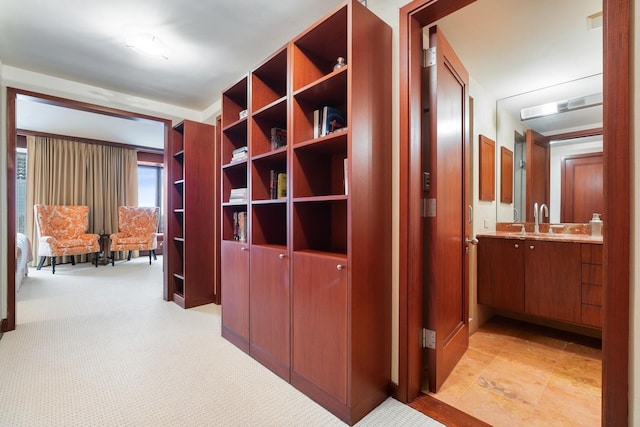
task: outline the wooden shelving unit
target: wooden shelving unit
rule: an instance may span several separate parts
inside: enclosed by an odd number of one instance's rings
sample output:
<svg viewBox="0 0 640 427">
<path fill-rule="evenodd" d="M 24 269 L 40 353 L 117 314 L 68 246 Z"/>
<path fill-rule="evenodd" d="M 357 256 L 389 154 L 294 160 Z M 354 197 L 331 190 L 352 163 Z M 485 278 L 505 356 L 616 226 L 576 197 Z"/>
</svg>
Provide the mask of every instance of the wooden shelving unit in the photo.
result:
<svg viewBox="0 0 640 427">
<path fill-rule="evenodd" d="M 219 228 L 216 222 L 216 213 L 219 209 L 219 203 L 215 196 L 215 173 L 210 166 L 216 162 L 215 126 L 185 120 L 174 127 L 169 149 L 165 156 L 165 162 L 169 184 L 167 203 L 167 220 L 165 256 L 166 261 L 165 278 L 169 292 L 165 299 L 172 300 L 184 308 L 188 308 L 217 301 L 216 288 L 216 256 L 215 245 Z"/>
<path fill-rule="evenodd" d="M 357 1 L 347 1 L 263 62 L 247 76 L 223 93 L 222 183 L 222 335 L 349 424 L 356 422 L 388 396 L 390 383 L 391 301 L 391 28 Z M 327 105 L 346 113 L 346 127 L 327 135 L 316 137 L 314 116 Z M 235 241 L 233 215 L 240 210 L 247 210 L 247 241 Z M 272 198 L 272 171 L 286 173 L 286 198 Z M 277 148 L 270 142 L 273 128 L 286 129 L 287 145 Z M 247 186 L 247 202 L 229 202 L 230 190 Z M 231 163 L 233 149 L 248 146 L 247 161 Z M 334 70 L 338 56 L 346 58 L 347 66 Z M 246 118 L 239 119 L 240 111 L 247 109 Z"/>
</svg>

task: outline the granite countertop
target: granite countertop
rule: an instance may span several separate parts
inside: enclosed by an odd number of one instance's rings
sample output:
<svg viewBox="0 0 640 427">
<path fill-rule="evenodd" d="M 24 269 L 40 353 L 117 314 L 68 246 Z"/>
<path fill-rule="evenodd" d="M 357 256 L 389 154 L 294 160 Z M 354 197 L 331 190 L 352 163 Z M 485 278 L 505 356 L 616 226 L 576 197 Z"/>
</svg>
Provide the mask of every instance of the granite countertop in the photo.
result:
<svg viewBox="0 0 640 427">
<path fill-rule="evenodd" d="M 502 238 L 506 239 L 533 240 L 567 242 L 586 243 L 603 244 L 603 236 L 591 236 L 589 233 L 589 228 L 588 224 L 540 224 L 540 233 L 533 233 L 533 223 L 497 223 L 495 232 L 478 233 L 476 237 Z M 525 232 L 521 232 L 523 224 L 525 227 Z M 550 227 L 553 232 L 549 233 Z"/>
<path fill-rule="evenodd" d="M 564 242 L 589 243 L 602 244 L 603 240 L 602 236 L 592 236 L 584 234 L 537 233 L 529 232 L 521 233 L 523 232 L 515 232 L 497 231 L 495 232 L 479 233 L 476 237 L 501 238 L 507 239 L 530 240 L 553 241 Z"/>
</svg>

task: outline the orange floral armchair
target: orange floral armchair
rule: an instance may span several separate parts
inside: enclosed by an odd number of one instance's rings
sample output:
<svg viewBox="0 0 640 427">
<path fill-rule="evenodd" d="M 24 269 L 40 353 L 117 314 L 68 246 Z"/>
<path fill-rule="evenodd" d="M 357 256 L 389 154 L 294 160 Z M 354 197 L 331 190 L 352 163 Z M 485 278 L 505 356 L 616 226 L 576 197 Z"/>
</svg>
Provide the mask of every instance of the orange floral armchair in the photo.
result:
<svg viewBox="0 0 640 427">
<path fill-rule="evenodd" d="M 75 266 L 75 259 L 74 255 L 94 253 L 94 260 L 96 267 L 100 248 L 98 234 L 87 234 L 89 206 L 38 205 L 34 205 L 35 220 L 39 237 L 38 242 L 38 254 L 40 258 L 36 269 L 40 270 L 47 257 L 51 258 L 52 271 L 55 275 L 56 257 L 63 256 L 71 256 L 71 263 Z"/>
<path fill-rule="evenodd" d="M 119 232 L 110 235 L 111 243 L 110 247 L 112 267 L 115 263 L 115 251 L 128 251 L 127 261 L 131 259 L 131 251 L 138 250 L 149 250 L 149 263 L 151 266 L 152 258 L 157 259 L 155 250 L 158 246 L 157 232 L 159 217 L 159 207 L 143 207 L 121 206 L 118 208 L 119 214 Z"/>
</svg>

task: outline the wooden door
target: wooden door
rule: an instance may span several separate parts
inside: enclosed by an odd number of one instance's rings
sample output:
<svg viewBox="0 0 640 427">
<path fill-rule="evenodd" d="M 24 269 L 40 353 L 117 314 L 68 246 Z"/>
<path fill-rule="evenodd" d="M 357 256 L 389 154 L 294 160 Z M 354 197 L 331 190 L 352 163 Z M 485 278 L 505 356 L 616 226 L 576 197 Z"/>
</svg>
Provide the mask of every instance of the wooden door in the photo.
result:
<svg viewBox="0 0 640 427">
<path fill-rule="evenodd" d="M 290 328 L 289 303 L 290 299 L 289 272 L 289 262 L 285 248 L 276 248 L 253 245 L 251 249 L 250 288 L 249 302 L 250 338 L 251 355 L 284 379 L 289 380 Z"/>
<path fill-rule="evenodd" d="M 548 138 L 532 130 L 527 130 L 526 137 L 526 200 L 525 204 L 526 212 L 526 217 L 522 219 L 531 222 L 534 220 L 533 208 L 535 203 L 549 205 L 550 195 L 550 151 Z M 541 217 L 539 222 L 544 222 Z"/>
<path fill-rule="evenodd" d="M 468 292 L 466 242 L 468 222 L 465 217 L 468 205 L 465 172 L 468 168 L 468 73 L 443 35 L 435 26 L 430 31 L 430 47 L 436 50 L 436 60 L 434 65 L 428 67 L 427 92 L 428 118 L 423 127 L 428 133 L 423 146 L 425 172 L 430 174 L 430 186 L 423 188 L 426 201 L 424 228 L 425 285 L 426 305 L 425 315 L 426 329 L 435 332 L 435 347 L 426 350 L 429 389 L 433 392 L 437 391 L 468 347 Z"/>
<path fill-rule="evenodd" d="M 224 287 L 221 297 L 222 301 L 222 336 L 246 352 L 249 352 L 249 265 L 250 257 L 248 244 L 222 240 L 221 245 L 221 276 Z"/>
<path fill-rule="evenodd" d="M 604 206 L 603 179 L 603 152 L 597 152 L 572 156 L 564 158 L 561 164 L 561 214 L 560 221 L 564 223 L 587 223 L 592 217 L 593 212 L 603 214 Z"/>
</svg>

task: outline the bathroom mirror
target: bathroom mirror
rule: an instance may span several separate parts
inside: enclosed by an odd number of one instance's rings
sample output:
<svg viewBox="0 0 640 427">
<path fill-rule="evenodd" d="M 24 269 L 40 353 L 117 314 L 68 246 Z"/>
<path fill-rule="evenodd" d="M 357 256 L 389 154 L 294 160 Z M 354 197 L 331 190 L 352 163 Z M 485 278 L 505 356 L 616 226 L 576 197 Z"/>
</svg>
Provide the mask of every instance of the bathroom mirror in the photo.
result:
<svg viewBox="0 0 640 427">
<path fill-rule="evenodd" d="M 578 206 L 579 215 L 573 215 L 575 194 L 593 194 L 593 199 L 598 199 L 598 191 L 602 192 L 602 180 L 594 182 L 594 175 L 585 171 L 597 171 L 597 167 L 589 163 L 589 169 L 579 169 L 582 178 L 575 180 L 567 172 L 572 171 L 577 159 L 589 156 L 584 153 L 600 153 L 600 162 L 603 144 L 602 133 L 602 74 L 598 74 L 500 99 L 496 102 L 496 128 L 498 152 L 504 148 L 513 151 L 513 197 L 511 203 L 506 203 L 507 198 L 501 198 L 496 204 L 496 218 L 498 222 L 533 222 L 533 203 L 547 203 L 550 217 L 543 222 L 588 222 L 581 211 L 598 209 L 598 202 L 588 202 L 588 206 Z M 508 173 L 507 168 L 499 168 L 498 174 Z M 502 182 L 500 175 L 496 181 Z M 598 162 L 591 159 L 585 162 Z"/>
</svg>

